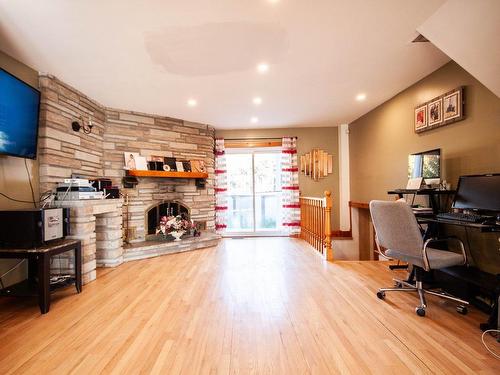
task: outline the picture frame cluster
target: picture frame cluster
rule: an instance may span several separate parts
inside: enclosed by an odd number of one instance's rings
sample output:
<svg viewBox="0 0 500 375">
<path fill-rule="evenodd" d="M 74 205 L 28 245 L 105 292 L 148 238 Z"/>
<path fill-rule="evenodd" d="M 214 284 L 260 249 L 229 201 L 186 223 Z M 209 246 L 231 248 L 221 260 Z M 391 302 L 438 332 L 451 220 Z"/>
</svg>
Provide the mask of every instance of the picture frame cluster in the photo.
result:
<svg viewBox="0 0 500 375">
<path fill-rule="evenodd" d="M 414 129 L 416 133 L 419 133 L 447 125 L 464 119 L 464 87 L 460 86 L 416 107 L 414 111 Z"/>
<path fill-rule="evenodd" d="M 151 155 L 146 157 L 134 152 L 124 152 L 124 159 L 125 161 L 124 170 L 146 170 L 174 172 L 206 172 L 205 164 L 203 160 L 180 160 L 174 157 L 167 157 Z"/>
</svg>

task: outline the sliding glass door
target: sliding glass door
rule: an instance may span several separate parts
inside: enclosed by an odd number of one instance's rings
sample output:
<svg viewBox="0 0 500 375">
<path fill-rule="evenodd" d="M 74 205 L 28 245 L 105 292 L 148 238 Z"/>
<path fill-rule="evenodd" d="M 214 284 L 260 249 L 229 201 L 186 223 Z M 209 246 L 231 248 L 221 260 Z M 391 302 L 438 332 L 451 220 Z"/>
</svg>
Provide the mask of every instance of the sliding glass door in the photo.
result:
<svg viewBox="0 0 500 375">
<path fill-rule="evenodd" d="M 227 149 L 226 153 L 228 188 L 228 225 L 226 231 L 231 234 L 280 234 L 282 228 L 281 224 L 282 220 L 281 185 L 281 149 Z"/>
</svg>

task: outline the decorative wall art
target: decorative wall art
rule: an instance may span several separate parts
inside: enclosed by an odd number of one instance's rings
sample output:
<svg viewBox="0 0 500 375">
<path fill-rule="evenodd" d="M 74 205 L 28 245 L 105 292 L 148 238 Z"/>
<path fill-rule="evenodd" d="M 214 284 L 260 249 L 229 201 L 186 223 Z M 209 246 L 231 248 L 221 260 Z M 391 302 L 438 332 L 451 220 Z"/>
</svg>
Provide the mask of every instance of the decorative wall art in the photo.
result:
<svg viewBox="0 0 500 375">
<path fill-rule="evenodd" d="M 444 109 L 443 122 L 447 123 L 463 119 L 463 100 L 462 98 L 463 90 L 460 88 L 451 91 L 443 95 L 443 111 Z"/>
<path fill-rule="evenodd" d="M 421 131 L 421 130 L 426 128 L 427 126 L 427 104 L 415 108 L 415 131 Z"/>
<path fill-rule="evenodd" d="M 146 158 L 142 156 L 138 153 L 132 152 L 124 152 L 124 156 L 125 164 L 124 169 L 129 170 L 148 170 L 147 162 Z"/>
<path fill-rule="evenodd" d="M 307 176 L 311 177 L 315 182 L 322 178 L 326 177 L 333 172 L 333 155 L 328 154 L 326 151 L 319 149 L 314 149 L 308 153 L 300 157 L 300 172 Z"/>
<path fill-rule="evenodd" d="M 453 123 L 464 119 L 464 101 L 463 97 L 464 87 L 459 87 L 414 108 L 415 109 L 414 120 L 414 129 L 416 133 L 418 133 Z"/>
</svg>

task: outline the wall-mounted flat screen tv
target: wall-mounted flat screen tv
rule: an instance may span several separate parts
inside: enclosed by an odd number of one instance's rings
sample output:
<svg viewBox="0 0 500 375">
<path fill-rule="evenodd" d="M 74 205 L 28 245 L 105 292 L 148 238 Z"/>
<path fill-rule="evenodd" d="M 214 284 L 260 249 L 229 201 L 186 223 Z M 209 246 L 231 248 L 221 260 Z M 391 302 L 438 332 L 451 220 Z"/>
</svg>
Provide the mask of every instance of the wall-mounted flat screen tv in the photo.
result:
<svg viewBox="0 0 500 375">
<path fill-rule="evenodd" d="M 0 68 L 0 154 L 8 155 L 32 159 L 36 159 L 39 117 L 40 99 L 40 92 L 34 88 L 4 70 Z"/>
</svg>

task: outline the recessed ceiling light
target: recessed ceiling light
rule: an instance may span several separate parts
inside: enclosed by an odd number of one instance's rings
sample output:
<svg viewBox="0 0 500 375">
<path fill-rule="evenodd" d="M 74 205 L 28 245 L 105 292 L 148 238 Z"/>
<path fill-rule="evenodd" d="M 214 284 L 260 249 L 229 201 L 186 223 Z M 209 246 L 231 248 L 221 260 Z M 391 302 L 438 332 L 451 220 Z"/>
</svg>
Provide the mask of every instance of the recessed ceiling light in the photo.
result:
<svg viewBox="0 0 500 375">
<path fill-rule="evenodd" d="M 357 95 L 356 98 L 357 101 L 364 101 L 366 99 L 366 95 L 365 93 L 361 93 Z"/>
<path fill-rule="evenodd" d="M 197 100 L 193 99 L 189 99 L 187 102 L 188 106 L 193 107 L 197 106 L 198 102 L 197 104 Z"/>
<path fill-rule="evenodd" d="M 262 74 L 267 73 L 269 69 L 269 65 L 266 63 L 261 63 L 257 65 L 257 71 Z"/>
<path fill-rule="evenodd" d="M 258 123 L 259 120 L 258 117 L 252 117 L 250 121 L 252 121 L 250 122 L 254 124 Z"/>
<path fill-rule="evenodd" d="M 262 102 L 262 98 L 260 97 L 254 97 L 253 99 L 253 103 L 256 105 L 260 105 Z"/>
</svg>

